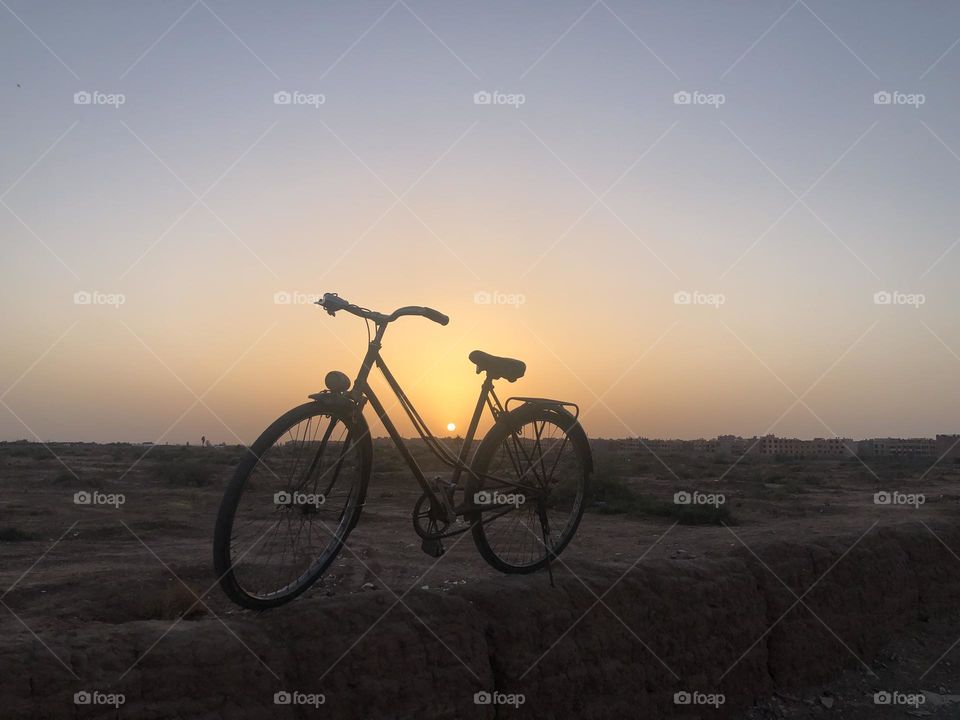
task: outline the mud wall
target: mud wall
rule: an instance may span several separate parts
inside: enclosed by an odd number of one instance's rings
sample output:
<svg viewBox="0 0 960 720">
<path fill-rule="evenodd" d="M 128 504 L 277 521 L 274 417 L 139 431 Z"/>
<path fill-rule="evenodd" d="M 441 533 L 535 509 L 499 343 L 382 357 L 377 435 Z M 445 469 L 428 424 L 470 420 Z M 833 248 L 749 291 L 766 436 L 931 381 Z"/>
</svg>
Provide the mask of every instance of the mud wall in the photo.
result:
<svg viewBox="0 0 960 720">
<path fill-rule="evenodd" d="M 891 632 L 924 617 L 955 609 L 960 592 L 960 561 L 921 524 L 872 529 L 851 551 L 856 536 L 763 545 L 755 555 L 744 548 L 723 560 L 641 562 L 618 581 L 624 569 L 598 565 L 580 580 L 564 573 L 552 590 L 543 576 L 498 579 L 446 593 L 414 590 L 399 603 L 385 589 L 338 599 L 307 599 L 263 615 L 234 614 L 221 622 L 211 617 L 178 623 L 172 631 L 166 622 L 94 623 L 63 634 L 37 628 L 38 638 L 24 630 L 0 639 L 0 716 L 20 718 L 88 717 L 187 718 L 490 718 L 735 717 L 738 709 L 772 692 L 827 680 L 837 669 L 869 661 Z M 125 694 L 122 709 L 74 705 L 73 694 L 83 688 Z M 674 704 L 674 692 L 722 692 L 727 701 L 720 711 Z M 523 705 L 476 705 L 473 694 L 482 690 L 524 695 Z M 323 693 L 324 705 L 275 705 L 275 692 Z M 960 550 L 960 532 L 935 528 L 946 545 Z M 77 681 L 41 643 L 41 639 L 69 665 Z M 121 681 L 117 677 L 140 659 Z"/>
</svg>

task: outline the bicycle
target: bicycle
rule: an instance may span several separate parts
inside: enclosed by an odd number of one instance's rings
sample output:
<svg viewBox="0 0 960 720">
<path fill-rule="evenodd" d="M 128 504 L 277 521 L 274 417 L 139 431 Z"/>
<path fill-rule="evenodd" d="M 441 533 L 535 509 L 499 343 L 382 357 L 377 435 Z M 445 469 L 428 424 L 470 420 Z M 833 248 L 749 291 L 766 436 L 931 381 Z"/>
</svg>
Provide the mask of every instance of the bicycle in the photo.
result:
<svg viewBox="0 0 960 720">
<path fill-rule="evenodd" d="M 550 564 L 570 542 L 580 522 L 593 463 L 589 441 L 578 420 L 579 408 L 573 403 L 543 398 L 511 397 L 502 405 L 494 389 L 494 380 L 517 381 L 527 370 L 522 361 L 475 351 L 468 356 L 485 378 L 459 453 L 454 454 L 431 433 L 379 354 L 387 325 L 404 316 L 421 316 L 446 326 L 450 319 L 431 307 L 404 306 L 388 315 L 353 305 L 334 293 L 326 293 L 317 303 L 331 315 L 343 311 L 366 320 L 369 346 L 354 381 L 336 369 L 325 376 L 326 390 L 308 396 L 311 401 L 290 410 L 269 426 L 246 452 L 224 494 L 216 521 L 213 562 L 221 587 L 230 599 L 244 607 L 263 610 L 289 602 L 312 586 L 332 564 L 360 517 L 372 471 L 373 444 L 363 411 L 368 401 L 422 490 L 412 512 L 414 530 L 422 539 L 421 549 L 434 558 L 444 554 L 443 540 L 469 531 L 483 559 L 503 573 L 531 573 L 546 566 L 552 579 Z M 376 365 L 430 452 L 453 471 L 450 480 L 427 479 L 367 379 Z M 484 408 L 489 408 L 494 421 L 468 464 L 468 458 Z"/>
</svg>

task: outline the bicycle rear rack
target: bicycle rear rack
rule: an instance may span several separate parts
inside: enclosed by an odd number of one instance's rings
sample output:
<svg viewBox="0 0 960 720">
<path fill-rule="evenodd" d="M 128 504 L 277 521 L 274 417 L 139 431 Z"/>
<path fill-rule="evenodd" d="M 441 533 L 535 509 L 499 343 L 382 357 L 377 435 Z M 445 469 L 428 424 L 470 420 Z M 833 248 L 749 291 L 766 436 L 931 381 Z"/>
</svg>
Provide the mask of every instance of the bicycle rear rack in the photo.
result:
<svg viewBox="0 0 960 720">
<path fill-rule="evenodd" d="M 551 405 L 566 408 L 573 408 L 573 415 L 576 420 L 579 416 L 579 406 L 573 402 L 546 398 L 532 397 L 514 396 L 507 399 L 504 405 L 505 410 L 509 412 L 511 402 L 538 404 L 543 405 Z"/>
</svg>

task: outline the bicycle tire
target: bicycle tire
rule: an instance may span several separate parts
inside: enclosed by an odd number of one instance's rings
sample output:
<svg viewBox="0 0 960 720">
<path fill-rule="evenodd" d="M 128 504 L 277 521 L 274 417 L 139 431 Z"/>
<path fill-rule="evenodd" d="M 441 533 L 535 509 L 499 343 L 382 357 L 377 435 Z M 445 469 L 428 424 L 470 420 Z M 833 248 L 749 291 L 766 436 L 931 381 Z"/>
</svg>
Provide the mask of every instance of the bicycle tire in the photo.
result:
<svg viewBox="0 0 960 720">
<path fill-rule="evenodd" d="M 303 593 L 319 579 L 341 551 L 347 537 L 360 518 L 372 467 L 372 442 L 367 424 L 360 413 L 352 406 L 330 400 L 316 400 L 293 408 L 271 424 L 247 450 L 224 494 L 216 522 L 213 551 L 214 567 L 221 588 L 230 599 L 242 607 L 261 610 L 285 604 Z M 234 526 L 238 509 L 252 475 L 261 464 L 262 459 L 290 430 L 306 421 L 308 431 L 311 418 L 330 417 L 330 427 L 342 422 L 346 432 L 346 448 L 340 452 L 357 452 L 357 483 L 338 518 L 337 533 L 332 537 L 319 561 L 312 564 L 292 582 L 272 592 L 259 593 L 244 585 L 233 562 L 243 562 L 244 556 L 234 558 Z M 307 472 L 315 472 L 315 459 Z M 339 467 L 336 474 L 342 472 L 342 459 Z M 311 519 L 310 532 L 312 537 L 313 523 Z"/>
</svg>

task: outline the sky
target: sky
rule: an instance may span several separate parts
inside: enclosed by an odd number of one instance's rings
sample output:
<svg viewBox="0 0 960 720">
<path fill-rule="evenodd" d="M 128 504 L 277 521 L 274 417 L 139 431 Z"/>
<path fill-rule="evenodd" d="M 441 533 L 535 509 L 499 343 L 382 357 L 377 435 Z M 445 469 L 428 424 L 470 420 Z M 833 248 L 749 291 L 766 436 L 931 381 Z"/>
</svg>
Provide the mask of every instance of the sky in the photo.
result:
<svg viewBox="0 0 960 720">
<path fill-rule="evenodd" d="M 523 359 L 528 375 L 499 393 L 574 400 L 591 437 L 710 437 L 726 433 L 821 437 L 924 436 L 960 431 L 960 333 L 956 279 L 960 265 L 960 92 L 960 6 L 934 2 L 589 2 L 224 2 L 35 2 L 6 0 L 0 4 L 0 232 L 4 258 L 0 268 L 0 439 L 185 442 L 250 442 L 278 415 L 320 389 L 331 368 L 355 374 L 366 343 L 364 323 L 348 315 L 329 316 L 308 301 L 326 291 L 383 312 L 408 304 L 432 306 L 452 317 L 447 327 L 408 317 L 389 327 L 382 354 L 432 429 L 466 425 L 481 381 L 466 357 L 473 348 Z M 392 398 L 385 399 L 404 433 L 413 434 Z"/>
</svg>

